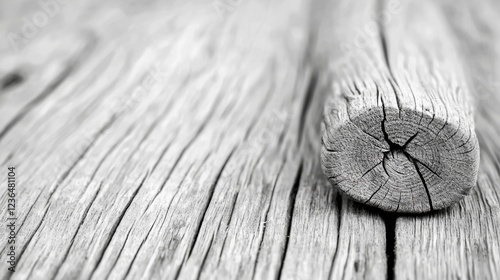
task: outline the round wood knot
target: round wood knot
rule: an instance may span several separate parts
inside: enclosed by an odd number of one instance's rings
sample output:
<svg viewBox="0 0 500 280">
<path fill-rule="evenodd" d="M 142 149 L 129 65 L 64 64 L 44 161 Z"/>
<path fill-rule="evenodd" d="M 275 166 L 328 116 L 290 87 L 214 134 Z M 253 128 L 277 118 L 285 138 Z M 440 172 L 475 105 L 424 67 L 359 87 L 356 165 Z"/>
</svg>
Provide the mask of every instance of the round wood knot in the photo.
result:
<svg viewBox="0 0 500 280">
<path fill-rule="evenodd" d="M 418 213 L 444 208 L 462 199 L 476 183 L 479 160 L 479 150 L 478 143 L 473 127 L 472 120 L 457 115 L 444 119 L 436 118 L 432 112 L 423 112 L 410 109 L 402 109 L 379 106 L 365 110 L 355 117 L 340 121 L 333 116 L 326 116 L 322 127 L 323 132 L 322 167 L 331 184 L 355 200 L 388 211 Z"/>
</svg>

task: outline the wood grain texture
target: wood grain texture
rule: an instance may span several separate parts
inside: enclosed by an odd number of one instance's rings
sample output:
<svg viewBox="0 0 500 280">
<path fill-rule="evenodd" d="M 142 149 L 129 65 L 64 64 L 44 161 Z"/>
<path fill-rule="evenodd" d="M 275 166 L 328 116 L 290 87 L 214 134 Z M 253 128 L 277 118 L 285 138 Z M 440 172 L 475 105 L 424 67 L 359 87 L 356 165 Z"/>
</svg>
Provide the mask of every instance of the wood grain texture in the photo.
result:
<svg viewBox="0 0 500 280">
<path fill-rule="evenodd" d="M 462 63 L 457 53 L 455 41 L 450 37 L 451 33 L 441 13 L 432 1 L 379 1 L 377 6 L 376 1 L 330 1 L 332 6 L 325 9 L 331 13 L 322 17 L 336 19 L 336 22 L 324 22 L 319 27 L 324 30 L 320 37 L 320 60 L 329 62 L 323 68 L 331 77 L 330 99 L 326 103 L 322 137 L 323 141 L 322 159 L 324 171 L 332 184 L 357 201 L 389 211 L 412 213 L 426 212 L 447 207 L 462 199 L 476 183 L 479 160 L 479 148 L 475 132 L 473 116 L 473 101 L 467 85 Z M 323 41 L 326 36 L 331 41 Z"/>
<path fill-rule="evenodd" d="M 16 166 L 18 185 L 17 272 L 9 273 L 5 262 L 7 231 L 0 230 L 0 279 L 442 279 L 496 279 L 500 273 L 500 212 L 499 105 L 498 60 L 500 56 L 499 7 L 492 1 L 441 1 L 426 13 L 447 41 L 439 48 L 422 47 L 431 57 L 451 43 L 454 51 L 442 56 L 445 65 L 461 64 L 448 73 L 436 68 L 439 78 L 426 80 L 435 89 L 449 81 L 466 83 L 477 101 L 476 125 L 481 157 L 477 187 L 460 203 L 431 215 L 393 215 L 360 205 L 336 192 L 320 170 L 322 110 L 330 93 L 334 79 L 350 81 L 336 86 L 352 90 L 348 98 L 383 87 L 384 107 L 396 109 L 391 82 L 397 81 L 396 93 L 427 86 L 416 77 L 428 77 L 429 65 L 417 59 L 425 54 L 401 46 L 397 36 L 407 37 L 410 46 L 421 42 L 395 28 L 406 26 L 406 16 L 397 4 L 358 1 L 316 2 L 311 12 L 308 0 L 224 2 L 220 1 L 89 1 L 69 1 L 16 53 L 6 40 L 0 41 L 0 167 Z M 0 32 L 20 32 L 23 17 L 31 18 L 42 9 L 37 1 L 0 2 Z M 335 58 L 313 63 L 310 42 L 316 41 L 320 54 Z M 309 16 L 315 19 L 334 21 L 317 35 Z M 382 109 L 376 117 L 379 140 L 385 139 L 381 129 Z M 387 111 L 387 130 L 393 121 L 399 114 Z M 6 189 L 0 189 L 0 205 L 6 205 Z M 435 121 L 423 116 L 422 121 L 432 126 L 441 112 L 437 112 Z M 380 15 L 391 17 L 381 29 Z M 340 44 L 332 44 L 338 37 L 351 38 Z M 389 71 L 402 71 L 409 82 Z M 420 63 L 402 60 L 406 53 Z M 417 207 L 428 208 L 426 196 Z M 387 133 L 393 142 L 406 140 Z M 379 32 L 384 31 L 386 56 Z M 343 10 L 361 16 L 346 18 Z M 6 217 L 6 207 L 1 206 L 0 217 Z M 330 28 L 339 24 L 355 29 Z M 418 186 L 419 195 L 425 195 L 424 187 Z M 314 15 L 320 9 L 329 16 Z M 0 180 L 6 181 L 6 173 L 1 172 Z M 353 65 L 353 56 L 362 59 Z M 319 35 L 335 31 L 334 36 Z"/>
<path fill-rule="evenodd" d="M 317 81 L 308 62 L 309 26 L 308 1 L 289 1 L 248 1 L 222 11 L 211 1 L 159 4 L 150 2 L 137 12 L 121 3 L 86 1 L 61 11 L 11 62 L 1 74 L 13 73 L 22 62 L 36 59 L 39 42 L 52 42 L 57 46 L 35 66 L 25 65 L 24 81 L 2 90 L 2 108 L 15 108 L 17 115 L 0 138 L 2 166 L 16 166 L 18 173 L 18 264 L 13 275 L 7 271 L 5 262 L 0 262 L 0 278 L 23 279 L 301 279 L 312 277 L 319 279 L 387 277 L 385 225 L 381 217 L 338 195 L 323 176 L 320 167 L 319 130 L 324 92 L 315 90 L 325 81 Z M 18 4 L 19 16 L 30 16 L 40 8 Z M 27 94 L 30 98 L 14 98 L 16 92 Z M 37 82 L 46 92 L 31 90 Z M 5 206 L 6 196 L 3 188 L 0 203 Z M 6 240 L 6 232 L 0 231 L 0 240 Z M 0 254 L 5 255 L 6 249 L 3 243 Z M 2 206 L 0 216 L 7 210 Z"/>
<path fill-rule="evenodd" d="M 405 217 L 398 219 L 396 223 L 396 256 L 395 279 L 497 279 L 500 273 L 500 148 L 498 139 L 500 139 L 499 113 L 500 97 L 498 84 L 500 56 L 500 33 L 498 29 L 499 24 L 500 6 L 494 1 L 441 1 L 441 7 L 459 43 L 461 59 L 467 66 L 468 81 L 471 85 L 478 107 L 476 118 L 478 137 L 481 147 L 481 159 L 477 186 L 470 195 L 457 205 L 429 216 Z"/>
<path fill-rule="evenodd" d="M 313 157 L 303 156 L 303 170 L 295 204 L 293 220 L 290 230 L 289 248 L 285 260 L 281 279 L 356 279 L 385 278 L 387 274 L 388 259 L 386 253 L 386 227 L 381 215 L 364 208 L 351 200 L 340 196 L 330 185 L 320 169 L 320 125 L 327 81 L 323 80 L 313 81 L 316 85 L 315 96 L 312 98 L 305 123 L 304 132 L 303 151 L 304 155 L 316 155 Z"/>
</svg>

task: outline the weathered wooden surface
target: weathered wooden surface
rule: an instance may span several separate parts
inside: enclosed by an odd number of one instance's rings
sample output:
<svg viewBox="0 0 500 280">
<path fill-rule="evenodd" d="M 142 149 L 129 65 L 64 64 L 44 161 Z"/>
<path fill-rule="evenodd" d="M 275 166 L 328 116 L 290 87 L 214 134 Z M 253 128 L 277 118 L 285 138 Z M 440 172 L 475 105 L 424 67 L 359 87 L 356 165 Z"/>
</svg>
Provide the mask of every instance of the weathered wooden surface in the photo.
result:
<svg viewBox="0 0 500 280">
<path fill-rule="evenodd" d="M 472 193 L 457 205 L 432 215 L 419 217 L 402 217 L 397 220 L 395 237 L 396 245 L 396 259 L 395 274 L 397 279 L 497 279 L 500 274 L 500 146 L 500 115 L 498 109 L 500 105 L 499 69 L 500 55 L 500 35 L 499 24 L 500 6 L 494 1 L 445 1 L 442 7 L 458 41 L 474 96 L 478 103 L 478 113 L 476 117 L 477 132 L 481 147 L 481 160 L 477 187 L 473 189 Z"/>
<path fill-rule="evenodd" d="M 28 107 L 2 137 L 2 162 L 17 167 L 19 174 L 19 228 L 18 239 L 20 260 L 12 279 L 47 278 L 64 279 L 141 278 L 257 278 L 282 276 L 292 278 L 364 275 L 383 279 L 386 273 L 384 224 L 381 218 L 346 201 L 340 207 L 340 199 L 323 178 L 319 169 L 318 130 L 322 103 L 310 82 L 311 72 L 306 60 L 308 18 L 306 1 L 253 1 L 242 5 L 230 15 L 221 18 L 211 5 L 192 6 L 181 11 L 164 10 L 157 14 L 135 15 L 106 14 L 104 9 L 87 19 L 90 13 L 83 8 L 81 21 L 90 24 L 74 28 L 91 30 L 81 36 L 83 48 L 72 51 L 75 60 L 68 59 L 62 63 L 70 72 L 36 102 Z M 29 91 L 29 81 L 3 94 L 11 97 L 15 91 Z M 23 55 L 30 61 L 36 54 L 25 48 Z M 370 237 L 350 234 L 361 229 Z M 74 30 L 67 30 L 61 37 L 77 34 Z M 3 262 L 1 272 L 5 277 L 8 273 Z M 55 41 L 55 45 L 63 47 L 69 43 Z M 59 80 L 54 73 L 47 83 Z M 113 25 L 117 30 L 97 27 Z M 120 36 L 120 27 L 129 32 Z"/>
<path fill-rule="evenodd" d="M 492 279 L 498 274 L 498 149 L 495 138 L 499 133 L 497 112 L 488 109 L 485 123 L 477 122 L 482 150 L 491 156 L 483 156 L 478 187 L 460 205 L 434 215 L 398 218 L 357 204 L 337 194 L 322 174 L 320 159 L 320 126 L 328 80 L 314 71 L 310 61 L 309 2 L 304 0 L 282 1 L 241 1 L 230 5 L 213 2 L 194 1 L 189 3 L 149 1 L 136 7 L 133 1 L 115 3 L 98 1 L 68 2 L 15 54 L 9 42 L 1 41 L 0 81 L 13 80 L 0 90 L 0 160 L 2 167 L 15 166 L 18 174 L 17 266 L 14 274 L 8 273 L 5 260 L 6 243 L 2 243 L 0 273 L 3 279 L 247 279 L 361 279 L 408 278 L 435 275 L 480 275 L 485 259 L 490 269 L 483 275 Z M 41 9 L 37 2 L 2 3 L 1 33 L 20 32 L 23 16 L 30 18 Z M 0 216 L 6 218 L 6 194 L 1 189 Z M 6 241 L 6 231 L 0 231 L 0 242 Z M 1 172 L 1 181 L 6 182 L 6 172 Z"/>
</svg>

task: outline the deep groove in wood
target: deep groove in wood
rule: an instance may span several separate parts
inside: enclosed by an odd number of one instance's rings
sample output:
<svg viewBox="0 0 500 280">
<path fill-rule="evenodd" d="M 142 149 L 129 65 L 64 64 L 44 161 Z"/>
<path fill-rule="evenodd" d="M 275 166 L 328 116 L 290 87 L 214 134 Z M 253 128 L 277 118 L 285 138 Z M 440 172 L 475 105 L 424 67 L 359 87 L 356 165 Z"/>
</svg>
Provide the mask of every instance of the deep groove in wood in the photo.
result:
<svg viewBox="0 0 500 280">
<path fill-rule="evenodd" d="M 408 158 L 413 164 L 417 172 L 424 187 L 427 195 L 430 209 L 432 211 L 434 210 L 431 196 L 426 182 L 417 164 L 416 160 L 412 157 L 410 155 L 406 154 L 406 155 Z"/>
<path fill-rule="evenodd" d="M 113 225 L 111 234 L 110 234 L 106 240 L 105 245 L 100 256 L 99 257 L 96 263 L 94 268 L 94 272 L 99 266 L 108 248 L 115 235 L 118 228 L 123 220 L 123 219 L 133 200 L 136 196 L 140 189 L 143 185 L 149 174 L 149 170 L 146 175 L 147 176 L 144 176 L 141 182 L 134 192 L 133 193 L 130 199 L 128 200 L 126 206 L 125 204 L 124 210 L 122 210 L 120 215 Z"/>
<path fill-rule="evenodd" d="M 227 164 L 231 159 L 233 155 L 235 150 L 231 150 L 218 172 L 214 181 L 210 186 L 210 189 L 208 199 L 205 205 L 205 208 L 201 217 L 200 222 L 199 222 L 192 241 L 190 249 L 188 251 L 187 258 L 189 258 L 192 254 L 198 238 L 202 224 L 203 224 L 204 220 L 208 207 L 209 207 L 212 200 L 215 189 Z"/>
<path fill-rule="evenodd" d="M 317 86 L 317 74 L 313 72 L 310 78 L 309 77 L 309 81 L 305 95 L 305 100 L 303 104 L 301 112 L 301 116 L 299 129 L 299 133 L 298 140 L 299 138 L 298 146 L 300 146 L 303 136 L 304 127 L 306 120 L 305 121 L 306 117 L 308 111 Z"/>
<path fill-rule="evenodd" d="M 387 266 L 388 271 L 387 274 L 387 280 L 395 280 L 395 265 L 396 259 L 395 254 L 396 246 L 395 248 L 396 240 L 395 232 L 397 216 L 396 215 L 388 213 L 384 215 L 384 220 L 386 229 L 386 244 Z"/>
<path fill-rule="evenodd" d="M 285 243 L 283 251 L 281 263 L 277 275 L 280 280 L 283 272 L 283 268 L 287 253 L 292 225 L 293 214 L 294 210 L 297 193 L 299 188 L 302 175 L 303 166 L 303 162 L 301 161 L 296 175 L 295 180 L 291 188 L 289 196 L 290 201 L 288 205 L 287 214 L 288 219 L 287 220 L 287 227 L 285 239 Z"/>
</svg>

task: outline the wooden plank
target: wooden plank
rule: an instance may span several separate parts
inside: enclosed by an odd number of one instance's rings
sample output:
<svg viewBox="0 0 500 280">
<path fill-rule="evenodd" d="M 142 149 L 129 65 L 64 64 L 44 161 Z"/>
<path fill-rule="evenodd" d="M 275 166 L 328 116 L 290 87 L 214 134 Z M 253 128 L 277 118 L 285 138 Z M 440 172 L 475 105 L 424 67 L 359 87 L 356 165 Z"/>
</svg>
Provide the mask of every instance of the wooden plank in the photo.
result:
<svg viewBox="0 0 500 280">
<path fill-rule="evenodd" d="M 461 59 L 467 67 L 468 81 L 479 107 L 476 117 L 477 131 L 481 147 L 481 159 L 477 186 L 470 195 L 457 205 L 429 216 L 405 217 L 397 219 L 395 236 L 396 252 L 395 279 L 496 279 L 500 273 L 500 209 L 499 142 L 500 132 L 498 124 L 500 117 L 498 110 L 500 103 L 497 80 L 490 78 L 499 76 L 498 66 L 500 54 L 500 33 L 497 28 L 499 24 L 500 6 L 493 1 L 442 1 L 443 13 L 453 29 L 457 44 L 461 50 Z"/>
<path fill-rule="evenodd" d="M 79 30 L 89 30 L 85 42 L 94 44 L 87 52 L 69 51 L 66 61 L 73 70 L 33 106 L 21 111 L 23 115 L 0 138 L 2 166 L 15 166 L 18 172 L 17 267 L 11 279 L 176 279 L 209 278 L 213 279 L 294 278 L 313 276 L 319 279 L 361 277 L 386 278 L 387 262 L 385 255 L 385 225 L 381 217 L 336 194 L 321 173 L 319 159 L 319 127 L 324 92 L 315 90 L 316 81 L 308 62 L 309 21 L 307 0 L 266 1 L 254 0 L 231 6 L 214 6 L 212 2 L 194 1 L 183 5 L 168 4 L 136 14 L 114 10 L 104 4 L 88 1 L 60 14 L 62 25 L 70 18 L 74 20 L 60 36 L 61 49 L 71 40 L 68 36 Z M 0 262 L 0 278 L 9 277 L 6 262 Z M 22 83 L 9 90 L 24 92 L 30 85 Z M 36 72 L 42 72 L 51 64 L 42 62 Z M 6 204 L 5 190 L 1 191 L 0 203 Z M 5 256 L 7 248 L 2 245 L 1 255 Z M 6 209 L 2 207 L 0 213 L 4 218 Z M 2 230 L 0 240 L 7 240 Z M 37 40 L 45 40 L 45 32 Z"/>
<path fill-rule="evenodd" d="M 342 24 L 329 23 L 323 37 L 332 36 L 332 41 L 321 47 L 325 49 L 330 62 L 327 69 L 332 75 L 330 99 L 326 105 L 323 132 L 323 169 L 333 185 L 357 201 L 388 211 L 418 213 L 444 208 L 462 199 L 476 183 L 478 166 L 479 149 L 474 130 L 472 98 L 463 83 L 465 79 L 460 62 L 445 23 L 431 1 L 396 1 L 398 7 L 391 10 L 392 3 L 381 1 L 379 8 L 374 1 L 331 1 L 337 4 L 330 8 L 338 13 L 335 18 L 340 19 Z M 363 43 L 342 50 L 342 43 L 357 40 Z M 359 21 L 368 23 L 359 27 Z"/>
</svg>

